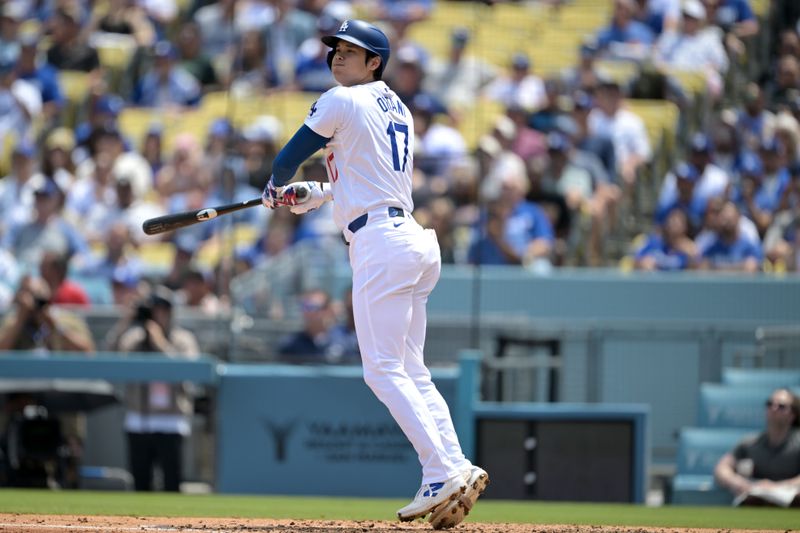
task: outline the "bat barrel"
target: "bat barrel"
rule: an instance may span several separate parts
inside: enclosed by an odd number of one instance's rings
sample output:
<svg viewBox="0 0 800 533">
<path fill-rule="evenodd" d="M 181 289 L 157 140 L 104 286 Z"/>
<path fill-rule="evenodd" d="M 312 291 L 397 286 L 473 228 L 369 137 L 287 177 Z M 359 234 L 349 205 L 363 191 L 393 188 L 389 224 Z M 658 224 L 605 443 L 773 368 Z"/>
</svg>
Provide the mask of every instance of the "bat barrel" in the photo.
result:
<svg viewBox="0 0 800 533">
<path fill-rule="evenodd" d="M 204 208 L 199 210 L 185 212 L 161 216 L 148 219 L 143 222 L 142 228 L 145 233 L 149 235 L 156 235 L 181 228 L 210 220 L 222 215 L 261 204 L 261 198 L 254 198 L 241 202 L 213 207 Z"/>
</svg>

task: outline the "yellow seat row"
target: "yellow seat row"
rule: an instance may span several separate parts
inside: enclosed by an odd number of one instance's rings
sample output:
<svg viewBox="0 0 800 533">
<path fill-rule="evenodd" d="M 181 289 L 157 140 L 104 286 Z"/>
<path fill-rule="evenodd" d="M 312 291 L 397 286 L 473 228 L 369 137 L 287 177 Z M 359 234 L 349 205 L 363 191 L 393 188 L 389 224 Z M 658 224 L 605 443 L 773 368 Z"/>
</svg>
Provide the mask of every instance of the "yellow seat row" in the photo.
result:
<svg viewBox="0 0 800 533">
<path fill-rule="evenodd" d="M 122 131 L 139 147 L 146 133 L 151 126 L 158 125 L 162 131 L 163 139 L 163 148 L 169 153 L 174 145 L 174 139 L 178 134 L 187 133 L 194 135 L 198 142 L 204 142 L 212 122 L 220 118 L 227 118 L 238 128 L 244 128 L 251 124 L 261 116 L 268 115 L 277 118 L 283 126 L 279 143 L 284 143 L 302 123 L 318 94 L 286 92 L 264 96 L 230 99 L 225 92 L 207 94 L 197 108 L 178 110 L 167 110 L 156 108 L 127 108 L 123 110 L 118 119 Z"/>
<path fill-rule="evenodd" d="M 252 245 L 260 238 L 260 228 L 247 224 L 238 224 L 233 227 L 232 234 L 223 238 L 213 238 L 205 243 L 196 251 L 194 260 L 198 267 L 208 269 L 215 267 L 221 259 L 233 256 L 233 246 L 241 247 Z M 170 269 L 175 259 L 176 249 L 173 243 L 165 241 L 146 241 L 138 247 L 136 254 L 143 264 L 145 271 L 150 272 L 165 272 Z"/>
<path fill-rule="evenodd" d="M 659 146 L 664 139 L 674 139 L 677 134 L 679 113 L 678 107 L 674 103 L 663 100 L 631 100 L 626 101 L 629 109 L 643 120 L 647 129 L 649 138 L 653 147 Z"/>
</svg>

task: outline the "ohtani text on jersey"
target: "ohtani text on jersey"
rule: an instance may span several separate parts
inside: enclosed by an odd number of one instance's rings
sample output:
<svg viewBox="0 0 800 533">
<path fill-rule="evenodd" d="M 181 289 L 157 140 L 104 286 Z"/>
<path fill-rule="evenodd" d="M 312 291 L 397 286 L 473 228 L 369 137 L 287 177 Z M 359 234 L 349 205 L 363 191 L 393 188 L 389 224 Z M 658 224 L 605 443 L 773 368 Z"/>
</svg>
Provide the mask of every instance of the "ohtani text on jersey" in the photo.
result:
<svg viewBox="0 0 800 533">
<path fill-rule="evenodd" d="M 394 98 L 390 97 L 379 97 L 375 99 L 383 112 L 393 111 L 405 117 L 405 109 L 403 105 L 398 101 Z"/>
</svg>

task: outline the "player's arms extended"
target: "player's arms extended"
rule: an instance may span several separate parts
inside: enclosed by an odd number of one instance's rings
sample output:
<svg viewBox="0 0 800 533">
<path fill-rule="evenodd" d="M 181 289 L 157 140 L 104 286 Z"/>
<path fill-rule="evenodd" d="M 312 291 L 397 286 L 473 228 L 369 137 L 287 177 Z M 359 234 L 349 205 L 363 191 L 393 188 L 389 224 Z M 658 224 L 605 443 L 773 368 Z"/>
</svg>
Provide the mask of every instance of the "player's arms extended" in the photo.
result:
<svg viewBox="0 0 800 533">
<path fill-rule="evenodd" d="M 304 124 L 297 131 L 289 141 L 280 151 L 277 155 L 273 163 L 272 170 L 272 176 L 274 187 L 283 187 L 291 180 L 300 165 L 307 159 L 330 141 L 330 138 L 323 137 Z"/>
</svg>

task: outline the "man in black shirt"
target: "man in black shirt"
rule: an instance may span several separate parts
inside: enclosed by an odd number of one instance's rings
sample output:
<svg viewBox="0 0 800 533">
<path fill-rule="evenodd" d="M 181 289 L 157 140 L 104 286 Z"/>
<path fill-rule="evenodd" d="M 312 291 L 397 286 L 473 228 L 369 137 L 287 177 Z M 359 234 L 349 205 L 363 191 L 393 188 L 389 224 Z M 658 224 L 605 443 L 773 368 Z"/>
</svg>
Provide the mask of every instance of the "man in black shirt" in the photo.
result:
<svg viewBox="0 0 800 533">
<path fill-rule="evenodd" d="M 52 45 L 47 52 L 47 61 L 56 68 L 60 70 L 73 70 L 87 72 L 92 72 L 100 67 L 99 57 L 97 51 L 83 40 L 80 36 L 81 25 L 79 12 L 66 6 L 62 6 L 56 10 L 53 18 L 52 37 Z"/>
<path fill-rule="evenodd" d="M 737 496 L 737 502 L 743 505 L 780 505 L 800 507 L 800 433 L 800 400 L 788 389 L 776 389 L 766 403 L 766 430 L 760 434 L 746 437 L 730 452 L 724 455 L 716 466 L 715 475 L 717 482 Z M 774 497 L 781 493 L 787 494 L 782 501 Z"/>
</svg>

